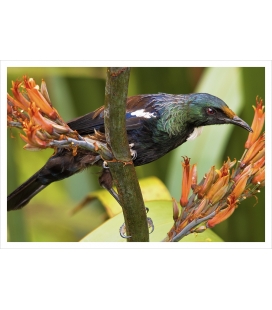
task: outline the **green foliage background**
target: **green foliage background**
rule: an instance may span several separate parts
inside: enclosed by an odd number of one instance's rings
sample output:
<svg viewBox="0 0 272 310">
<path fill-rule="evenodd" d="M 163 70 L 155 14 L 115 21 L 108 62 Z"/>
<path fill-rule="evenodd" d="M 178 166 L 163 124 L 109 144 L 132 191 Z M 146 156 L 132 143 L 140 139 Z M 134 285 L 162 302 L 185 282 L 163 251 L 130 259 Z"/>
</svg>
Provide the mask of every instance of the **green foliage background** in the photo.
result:
<svg viewBox="0 0 272 310">
<path fill-rule="evenodd" d="M 78 241 L 91 231 L 103 223 L 108 217 L 103 206 L 97 201 L 90 204 L 74 216 L 70 215 L 71 209 L 90 192 L 99 189 L 97 178 L 97 170 L 93 168 L 60 182 L 52 184 L 38 195 L 22 210 L 8 213 L 8 241 Z M 154 68 L 150 67 L 133 67 L 131 71 L 128 95 L 163 92 L 176 94 L 180 93 L 205 92 L 218 96 L 223 100 L 242 118 L 251 125 L 253 117 L 253 106 L 257 94 L 265 100 L 265 68 L 256 67 L 236 68 L 207 68 L 189 67 L 185 68 L 167 67 Z M 166 184 L 172 196 L 179 200 L 181 173 L 181 156 L 189 156 L 192 163 L 198 163 L 199 181 L 214 163 L 219 168 L 227 157 L 239 159 L 243 153 L 247 132 L 235 126 L 225 125 L 206 127 L 202 135 L 192 142 L 188 142 L 156 162 L 137 168 L 137 173 L 140 178 L 151 176 L 157 176 Z M 8 68 L 7 84 L 9 93 L 12 80 L 21 79 L 24 74 L 34 78 L 39 85 L 43 78 L 47 85 L 51 101 L 65 120 L 69 120 L 89 112 L 104 104 L 104 96 L 106 68 L 91 68 Z M 258 205 L 253 197 L 243 202 L 229 220 L 222 223 L 213 229 L 224 241 L 265 242 L 265 202 L 263 190 L 258 197 Z M 7 188 L 8 194 L 43 166 L 53 151 L 31 152 L 22 149 L 24 143 L 18 136 L 18 130 L 7 131 Z"/>
</svg>

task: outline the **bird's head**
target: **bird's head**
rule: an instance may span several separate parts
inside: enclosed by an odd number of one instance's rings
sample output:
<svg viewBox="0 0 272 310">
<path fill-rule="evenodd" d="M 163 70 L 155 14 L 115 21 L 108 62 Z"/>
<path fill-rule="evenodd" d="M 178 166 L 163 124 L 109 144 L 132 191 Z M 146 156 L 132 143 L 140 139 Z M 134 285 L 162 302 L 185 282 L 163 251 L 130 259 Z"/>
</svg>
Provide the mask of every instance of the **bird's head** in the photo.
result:
<svg viewBox="0 0 272 310">
<path fill-rule="evenodd" d="M 195 127 L 199 127 L 208 125 L 223 124 L 233 124 L 241 127 L 251 132 L 253 131 L 250 126 L 244 121 L 240 118 L 227 106 L 225 102 L 218 98 L 212 95 L 204 93 L 196 93 L 188 95 L 188 102 L 189 111 L 188 113 L 191 124 Z"/>
</svg>

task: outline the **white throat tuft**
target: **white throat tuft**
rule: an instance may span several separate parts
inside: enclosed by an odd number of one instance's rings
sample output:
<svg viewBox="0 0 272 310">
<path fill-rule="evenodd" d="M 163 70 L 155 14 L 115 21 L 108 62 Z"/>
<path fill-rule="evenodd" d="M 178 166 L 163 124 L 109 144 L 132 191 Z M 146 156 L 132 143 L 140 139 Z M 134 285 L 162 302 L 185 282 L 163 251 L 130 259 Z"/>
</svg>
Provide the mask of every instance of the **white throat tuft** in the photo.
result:
<svg viewBox="0 0 272 310">
<path fill-rule="evenodd" d="M 187 141 L 192 140 L 193 140 L 199 136 L 202 132 L 203 131 L 203 127 L 197 127 L 195 128 L 194 129 L 194 130 L 187 139 Z"/>
</svg>

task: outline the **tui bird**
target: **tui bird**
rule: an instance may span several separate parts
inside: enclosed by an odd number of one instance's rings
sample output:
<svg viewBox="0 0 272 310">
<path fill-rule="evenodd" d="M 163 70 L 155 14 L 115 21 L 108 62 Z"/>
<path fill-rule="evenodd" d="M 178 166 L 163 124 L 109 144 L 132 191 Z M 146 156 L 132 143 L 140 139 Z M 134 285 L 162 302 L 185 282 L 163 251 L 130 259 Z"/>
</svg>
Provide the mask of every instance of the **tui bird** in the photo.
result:
<svg viewBox="0 0 272 310">
<path fill-rule="evenodd" d="M 150 163 L 158 159 L 187 141 L 196 138 L 201 132 L 202 126 L 221 124 L 232 124 L 237 125 L 251 132 L 252 130 L 249 125 L 240 118 L 220 99 L 212 95 L 205 93 L 195 93 L 183 95 L 176 95 L 161 93 L 134 96 L 127 99 L 126 110 L 126 126 L 128 138 L 132 153 L 134 153 L 134 165 L 138 166 Z M 74 157 L 72 150 L 62 149 L 58 149 L 54 155 L 50 157 L 46 164 L 30 178 L 7 197 L 7 211 L 23 208 L 31 199 L 43 189 L 53 182 L 58 181 L 71 176 L 76 173 L 90 166 L 94 165 L 103 167 L 99 180 L 100 185 L 109 191 L 118 201 L 118 197 L 112 188 L 113 187 L 111 174 L 99 154 L 80 149 Z M 95 111 L 74 119 L 67 123 L 70 128 L 77 131 L 81 136 L 88 135 L 95 135 L 98 131 L 100 138 L 104 136 L 104 107 L 100 107 Z"/>
</svg>

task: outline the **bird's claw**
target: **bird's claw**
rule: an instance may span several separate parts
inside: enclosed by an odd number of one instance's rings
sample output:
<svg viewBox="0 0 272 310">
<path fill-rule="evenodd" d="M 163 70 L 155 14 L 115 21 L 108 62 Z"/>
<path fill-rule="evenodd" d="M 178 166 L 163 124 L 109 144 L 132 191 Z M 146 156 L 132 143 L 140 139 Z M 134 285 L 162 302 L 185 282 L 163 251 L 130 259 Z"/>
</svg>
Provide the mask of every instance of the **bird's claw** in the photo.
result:
<svg viewBox="0 0 272 310">
<path fill-rule="evenodd" d="M 126 233 L 126 228 L 125 223 L 123 223 L 119 230 L 119 232 L 121 237 L 126 239 L 131 238 L 131 236 L 127 236 Z"/>
<path fill-rule="evenodd" d="M 121 237 L 126 239 L 131 238 L 131 236 L 127 236 L 126 233 L 126 227 L 125 223 L 123 223 L 119 230 L 120 235 Z M 151 229 L 151 231 L 149 230 L 149 234 L 151 234 L 154 230 L 154 226 L 153 222 L 151 218 L 147 217 L 147 219 L 148 229 L 152 228 Z M 148 209 L 147 207 L 146 209 Z"/>
<path fill-rule="evenodd" d="M 132 149 L 132 148 L 134 145 L 134 143 L 130 143 L 132 144 L 129 144 L 130 148 L 130 152 L 132 161 L 134 161 L 137 157 L 137 151 Z M 104 169 L 109 169 L 108 162 L 104 160 L 102 165 Z M 117 160 L 112 160 L 115 161 Z"/>
<path fill-rule="evenodd" d="M 151 218 L 147 217 L 148 229 L 152 228 L 151 229 L 151 231 L 149 231 L 149 235 L 150 234 L 154 231 L 154 226 L 153 222 Z"/>
<path fill-rule="evenodd" d="M 107 161 L 103 161 L 103 165 L 102 163 L 104 169 L 109 169 L 109 167 Z"/>
<path fill-rule="evenodd" d="M 134 143 L 130 143 L 132 144 L 129 144 L 130 149 L 130 153 L 133 161 L 137 158 L 137 151 L 132 149 L 134 147 Z"/>
</svg>

